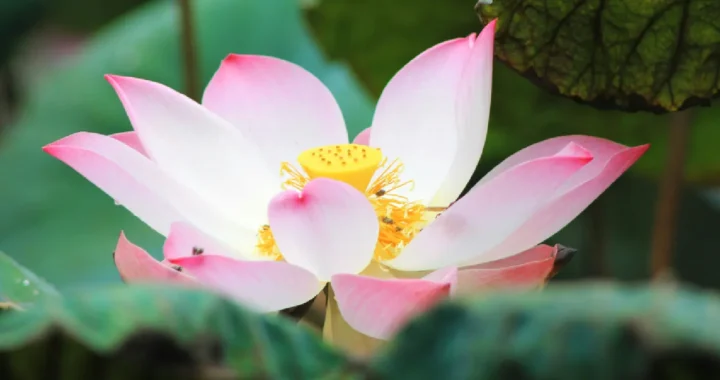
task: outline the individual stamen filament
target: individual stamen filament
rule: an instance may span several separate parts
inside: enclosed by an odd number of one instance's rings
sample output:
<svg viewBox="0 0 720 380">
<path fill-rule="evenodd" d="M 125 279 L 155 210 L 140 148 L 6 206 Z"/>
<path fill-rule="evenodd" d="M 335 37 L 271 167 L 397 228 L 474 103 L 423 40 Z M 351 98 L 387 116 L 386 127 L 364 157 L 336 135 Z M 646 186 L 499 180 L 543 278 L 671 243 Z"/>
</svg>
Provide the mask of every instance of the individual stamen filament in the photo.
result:
<svg viewBox="0 0 720 380">
<path fill-rule="evenodd" d="M 282 162 L 280 172 L 281 176 L 286 175 L 287 173 L 288 178 L 282 184 L 282 189 L 286 190 L 289 188 L 293 188 L 299 191 L 301 191 L 304 187 L 310 180 L 310 178 L 291 164 L 287 162 Z"/>
</svg>

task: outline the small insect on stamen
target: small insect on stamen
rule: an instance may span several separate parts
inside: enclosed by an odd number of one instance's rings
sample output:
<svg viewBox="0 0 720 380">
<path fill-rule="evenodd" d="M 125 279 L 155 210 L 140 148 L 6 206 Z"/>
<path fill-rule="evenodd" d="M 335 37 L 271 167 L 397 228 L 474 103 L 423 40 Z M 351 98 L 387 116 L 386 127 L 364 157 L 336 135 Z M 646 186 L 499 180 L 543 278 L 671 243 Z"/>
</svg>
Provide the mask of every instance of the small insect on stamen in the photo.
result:
<svg viewBox="0 0 720 380">
<path fill-rule="evenodd" d="M 381 197 L 386 194 L 386 191 L 383 189 L 381 189 L 375 193 L 375 196 L 380 197 Z"/>
<path fill-rule="evenodd" d="M 199 247 L 193 247 L 192 251 L 192 255 L 195 256 L 196 256 L 200 255 L 204 253 L 204 249 Z"/>
<path fill-rule="evenodd" d="M 384 218 L 383 216 L 382 222 L 388 224 L 392 224 L 394 223 L 393 219 L 392 219 L 389 217 L 385 216 Z"/>
<path fill-rule="evenodd" d="M 180 266 L 178 265 L 173 265 L 170 267 L 178 272 L 182 272 L 183 270 L 184 269 Z"/>
</svg>

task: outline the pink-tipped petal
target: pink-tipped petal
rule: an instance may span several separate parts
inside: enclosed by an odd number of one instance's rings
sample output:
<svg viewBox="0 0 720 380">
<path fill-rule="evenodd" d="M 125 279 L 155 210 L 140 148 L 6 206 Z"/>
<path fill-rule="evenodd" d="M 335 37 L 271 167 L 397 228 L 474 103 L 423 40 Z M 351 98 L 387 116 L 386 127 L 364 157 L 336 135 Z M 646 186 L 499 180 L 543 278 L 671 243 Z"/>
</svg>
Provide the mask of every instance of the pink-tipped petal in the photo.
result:
<svg viewBox="0 0 720 380">
<path fill-rule="evenodd" d="M 130 242 L 121 232 L 113 257 L 117 268 L 122 279 L 126 282 L 159 283 L 166 283 L 170 282 L 175 283 L 193 284 L 196 282 L 192 278 L 172 267 L 156 260 L 144 250 Z"/>
<path fill-rule="evenodd" d="M 368 127 L 358 134 L 353 141 L 354 144 L 365 145 L 369 145 L 371 132 L 371 127 Z"/>
<path fill-rule="evenodd" d="M 586 151 L 570 146 L 553 156 L 538 158 L 515 166 L 485 184 L 475 186 L 469 193 L 440 215 L 413 240 L 398 257 L 385 263 L 396 269 L 408 271 L 427 270 L 458 265 L 481 257 L 487 262 L 509 256 L 514 252 L 490 256 L 486 253 L 504 240 L 532 216 L 548 197 L 552 195 L 559 186 L 593 159 Z"/>
<path fill-rule="evenodd" d="M 557 252 L 557 247 L 552 247 L 545 245 L 541 245 L 515 255 L 499 260 L 474 266 L 460 268 L 458 272 L 458 294 L 461 295 L 478 293 L 490 290 L 509 288 L 532 288 L 541 285 L 546 281 L 552 270 Z"/>
<path fill-rule="evenodd" d="M 163 248 L 164 257 L 168 260 L 173 260 L 178 258 L 204 254 L 219 255 L 231 257 L 237 257 L 239 252 L 234 252 L 223 244 L 200 230 L 191 224 L 184 222 L 172 223 L 170 233 L 165 241 Z M 254 238 L 256 234 L 251 231 L 238 231 L 238 233 L 252 233 L 252 237 L 248 235 L 247 239 Z M 250 256 L 252 252 L 248 252 L 241 256 Z"/>
<path fill-rule="evenodd" d="M 234 247 L 253 247 L 256 241 L 254 230 L 249 230 L 224 217 L 221 211 L 214 208 L 184 186 L 177 182 L 150 160 L 125 144 L 111 137 L 85 132 L 79 132 L 43 147 L 44 151 L 70 166 L 155 230 L 166 236 L 170 231 L 171 224 L 178 221 L 189 221 L 203 230 L 211 233 L 217 238 Z"/>
<path fill-rule="evenodd" d="M 172 222 L 186 219 L 169 200 L 173 198 L 166 195 L 178 191 L 180 186 L 169 178 L 151 161 L 126 145 L 114 139 L 93 133 L 79 132 L 43 147 L 45 152 L 67 164 L 109 195 L 119 204 L 126 208 L 155 230 L 166 235 L 169 231 Z"/>
<path fill-rule="evenodd" d="M 414 188 L 411 193 L 404 194 L 415 200 L 430 201 L 441 185 L 441 181 L 448 173 L 454 160 L 458 144 L 457 107 L 458 91 L 463 71 L 472 51 L 474 36 L 443 42 L 425 51 L 406 65 L 395 75 L 382 92 L 373 118 L 370 145 L 381 148 L 384 154 L 391 160 L 400 159 L 405 167 L 402 177 L 414 180 Z"/>
<path fill-rule="evenodd" d="M 410 318 L 426 310 L 440 300 L 448 296 L 457 277 L 457 270 L 443 271 L 442 275 L 433 276 L 433 279 L 384 279 L 348 274 L 340 274 L 333 276 L 331 282 L 340 312 L 349 325 L 361 333 L 377 339 L 388 339 Z"/>
<path fill-rule="evenodd" d="M 571 188 L 584 181 L 597 175 L 602 169 L 610 158 L 620 152 L 628 149 L 628 147 L 606 139 L 583 135 L 570 135 L 548 139 L 529 146 L 515 153 L 501 162 L 483 177 L 479 182 L 482 183 L 487 182 L 499 174 L 521 163 L 553 154 L 571 143 L 577 144 L 590 152 L 593 156 L 594 160 L 586 166 L 562 186 L 559 190 Z"/>
<path fill-rule="evenodd" d="M 110 137 L 115 139 L 121 142 L 142 154 L 147 157 L 149 157 L 138 136 L 136 132 L 131 131 L 129 132 L 123 132 L 110 135 Z"/>
<path fill-rule="evenodd" d="M 489 256 L 501 255 L 505 252 L 519 252 L 529 248 L 545 240 L 557 232 L 578 216 L 585 209 L 648 150 L 648 145 L 633 147 L 627 147 L 602 139 L 586 137 L 577 139 L 579 144 L 585 144 L 594 156 L 593 161 L 577 173 L 567 182 L 560 187 L 553 196 L 548 198 L 543 206 L 527 221 L 505 241 L 493 249 Z M 558 144 L 553 141 L 547 140 L 551 144 Z M 560 141 L 568 141 L 568 138 Z"/>
<path fill-rule="evenodd" d="M 116 76 L 107 76 L 122 102 L 134 128 L 148 154 L 158 165 L 181 183 L 195 191 L 204 199 L 249 228 L 256 229 L 265 219 L 267 202 L 278 189 L 278 182 L 265 164 L 257 147 L 228 122 L 188 98 L 161 84 L 135 78 Z M 273 174 L 279 168 L 272 168 Z"/>
<path fill-rule="evenodd" d="M 201 255 L 178 258 L 170 261 L 180 266 L 189 273 L 201 284 L 235 299 L 261 312 L 271 312 L 302 304 L 316 296 L 323 286 L 313 274 L 299 267 L 280 261 L 240 261 L 224 256 Z"/>
<path fill-rule="evenodd" d="M 446 206 L 457 199 L 468 183 L 480 159 L 486 138 L 491 99 L 495 22 L 493 19 L 482 31 L 472 45 L 472 49 L 460 81 L 457 98 L 457 117 L 458 139 L 457 150 L 451 167 L 431 203 L 434 206 Z"/>
<path fill-rule="evenodd" d="M 357 273 L 363 270 L 371 260 L 378 237 L 379 225 L 374 209 L 363 194 L 346 183 L 323 178 L 319 178 L 308 183 L 301 192 L 290 190 L 277 195 L 270 204 L 268 211 L 269 223 L 279 250 L 287 261 L 310 271 L 323 281 L 328 281 L 332 275 L 340 273 Z"/>
<path fill-rule="evenodd" d="M 323 83 L 310 73 L 296 64 L 276 58 L 264 56 L 231 54 L 223 62 L 206 89 L 203 99 L 203 105 L 230 122 L 259 147 L 270 168 L 278 171 L 282 162 L 292 162 L 305 150 L 320 146 L 335 144 L 347 144 L 348 137 L 341 111 L 332 94 Z"/>
</svg>

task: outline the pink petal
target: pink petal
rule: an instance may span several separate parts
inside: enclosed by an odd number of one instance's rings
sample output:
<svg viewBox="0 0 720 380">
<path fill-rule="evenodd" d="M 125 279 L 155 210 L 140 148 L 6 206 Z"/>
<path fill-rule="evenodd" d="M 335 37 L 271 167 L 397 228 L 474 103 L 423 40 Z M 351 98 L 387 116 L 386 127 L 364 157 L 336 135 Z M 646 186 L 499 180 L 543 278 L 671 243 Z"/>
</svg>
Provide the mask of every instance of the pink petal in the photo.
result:
<svg viewBox="0 0 720 380">
<path fill-rule="evenodd" d="M 230 122 L 259 147 L 271 170 L 279 170 L 282 161 L 294 162 L 299 154 L 305 150 L 315 147 L 334 144 L 347 144 L 348 137 L 341 111 L 332 94 L 323 83 L 310 73 L 296 64 L 276 58 L 264 56 L 231 54 L 223 62 L 206 89 L 203 100 L 203 105 Z"/>
<path fill-rule="evenodd" d="M 138 136 L 136 132 L 132 131 L 128 132 L 117 133 L 109 136 L 121 142 L 137 151 L 143 155 L 149 157 Z"/>
<path fill-rule="evenodd" d="M 155 282 L 164 283 L 168 282 L 190 284 L 195 284 L 195 281 L 187 275 L 169 266 L 161 263 L 155 259 L 144 250 L 128 241 L 123 233 L 121 233 L 113 257 L 118 270 L 122 279 L 126 282 Z"/>
<path fill-rule="evenodd" d="M 650 146 L 646 145 L 631 148 L 602 139 L 583 136 L 571 136 L 567 138 L 554 139 L 535 145 L 541 145 L 533 150 L 540 151 L 544 144 L 558 146 L 556 140 L 563 142 L 574 140 L 588 149 L 595 157 L 593 161 L 577 173 L 555 193 L 553 197 L 549 197 L 542 208 L 538 209 L 536 213 L 505 241 L 494 249 L 490 256 L 501 255 L 505 252 L 519 252 L 529 248 L 543 241 L 556 233 L 579 215 L 585 209 L 632 165 L 640 158 Z"/>
<path fill-rule="evenodd" d="M 190 221 L 205 231 L 212 231 L 213 235 L 232 246 L 254 246 L 256 239 L 254 230 L 250 231 L 223 217 L 221 213 L 206 203 L 195 194 L 171 178 L 152 161 L 116 139 L 92 133 L 80 132 L 59 140 L 44 147 L 44 151 L 62 161 L 74 169 L 154 229 L 164 235 L 169 234 L 171 224 L 178 221 Z"/>
<path fill-rule="evenodd" d="M 171 225 L 170 233 L 164 243 L 163 250 L 165 259 L 169 260 L 203 254 L 220 255 L 231 257 L 237 256 L 237 254 L 223 244 L 203 232 L 191 224 L 184 222 L 176 222 Z M 247 252 L 244 256 L 251 256 L 251 252 Z M 239 234 L 245 231 L 238 231 Z"/>
<path fill-rule="evenodd" d="M 573 144 L 570 144 L 554 156 L 539 158 L 517 165 L 487 183 L 475 186 L 471 191 L 438 217 L 413 240 L 398 257 L 385 263 L 396 269 L 408 271 L 426 270 L 456 265 L 481 257 L 485 262 L 500 259 L 512 254 L 490 256 L 486 253 L 505 239 L 531 217 L 547 198 L 551 196 L 559 186 L 592 159 L 588 152 Z"/>
<path fill-rule="evenodd" d="M 594 177 L 601 172 L 609 159 L 616 154 L 629 148 L 625 146 L 606 139 L 582 135 L 569 135 L 548 139 L 529 146 L 517 152 L 506 159 L 485 175 L 480 181 L 480 183 L 486 182 L 503 172 L 521 163 L 541 157 L 551 155 L 571 143 L 578 144 L 590 152 L 593 156 L 594 160 L 577 173 L 559 189 L 560 192 L 572 188 L 590 178 Z"/>
<path fill-rule="evenodd" d="M 452 165 L 441 186 L 435 195 L 431 204 L 435 206 L 446 206 L 457 199 L 468 183 L 480 159 L 486 138 L 491 99 L 495 21 L 493 20 L 486 26 L 472 45 L 472 49 L 460 81 L 456 102 L 457 112 L 457 148 Z"/>
<path fill-rule="evenodd" d="M 184 257 L 171 260 L 174 264 L 179 265 L 186 270 L 203 285 L 216 290 L 262 312 L 275 311 L 305 303 L 315 297 L 324 285 L 311 273 L 299 267 L 281 261 L 240 261 L 224 256 L 204 255 Z"/>
<path fill-rule="evenodd" d="M 364 195 L 346 183 L 323 178 L 319 178 L 308 183 L 301 192 L 290 190 L 277 195 L 271 202 L 268 211 L 269 223 L 279 250 L 287 261 L 310 271 L 323 281 L 329 280 L 332 275 L 340 273 L 357 273 L 363 270 L 372 259 L 379 232 L 379 224 L 375 211 Z"/>
<path fill-rule="evenodd" d="M 174 178 L 233 219 L 251 229 L 257 229 L 265 220 L 267 202 L 279 189 L 276 171 L 280 168 L 272 168 L 272 172 L 263 162 L 258 148 L 229 123 L 188 98 L 161 84 L 139 79 L 119 76 L 107 76 L 122 102 L 133 126 L 147 152 L 160 167 Z M 248 187 L 248 179 L 252 179 L 252 185 Z"/>
<path fill-rule="evenodd" d="M 425 310 L 450 294 L 452 283 L 456 280 L 457 270 L 434 277 L 442 277 L 447 281 L 435 281 L 427 279 L 382 279 L 350 274 L 337 274 L 332 277 L 332 285 L 339 308 L 343 318 L 355 329 L 364 334 L 377 339 L 388 339 L 409 319 Z"/>
<path fill-rule="evenodd" d="M 121 205 L 125 207 L 151 227 L 162 234 L 168 234 L 172 222 L 186 219 L 170 201 L 169 193 L 176 191 L 180 187 L 151 161 L 126 145 L 112 138 L 92 133 L 80 132 L 59 140 L 44 147 L 44 151 L 67 164 L 112 197 Z"/>
<path fill-rule="evenodd" d="M 384 154 L 391 160 L 399 158 L 405 166 L 403 177 L 414 180 L 414 190 L 410 193 L 406 194 L 414 200 L 430 201 L 442 183 L 439 179 L 445 178 L 452 165 L 458 145 L 457 106 L 458 91 L 463 71 L 471 55 L 474 36 L 443 42 L 423 52 L 404 67 L 396 74 L 382 92 L 373 118 L 370 145 L 381 148 Z"/>
<path fill-rule="evenodd" d="M 471 294 L 501 288 L 531 288 L 543 284 L 548 278 L 553 268 L 558 248 L 545 245 L 541 245 L 515 255 L 499 260 L 474 266 L 460 268 L 458 272 L 458 295 Z"/>
<path fill-rule="evenodd" d="M 353 142 L 354 144 L 365 145 L 369 145 L 371 131 L 371 127 L 368 127 L 359 133 L 355 138 Z"/>
</svg>

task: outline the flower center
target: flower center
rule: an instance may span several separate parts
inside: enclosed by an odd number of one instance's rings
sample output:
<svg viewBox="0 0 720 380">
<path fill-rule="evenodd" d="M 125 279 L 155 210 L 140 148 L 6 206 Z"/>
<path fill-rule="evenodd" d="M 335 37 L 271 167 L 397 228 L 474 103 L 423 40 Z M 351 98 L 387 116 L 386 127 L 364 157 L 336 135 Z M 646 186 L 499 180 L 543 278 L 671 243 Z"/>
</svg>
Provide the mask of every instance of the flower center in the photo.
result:
<svg viewBox="0 0 720 380">
<path fill-rule="evenodd" d="M 282 187 L 300 190 L 313 178 L 329 178 L 347 183 L 364 193 L 376 212 L 380 225 L 379 236 L 375 251 L 375 260 L 387 260 L 396 257 L 426 223 L 424 217 L 427 209 L 420 203 L 409 201 L 407 197 L 397 194 L 397 190 L 412 185 L 412 181 L 402 181 L 399 177 L 405 167 L 397 160 L 390 162 L 383 156 L 379 148 L 353 144 L 326 146 L 310 149 L 301 153 L 297 159 L 303 171 L 284 161 L 281 166 L 281 174 L 287 176 Z M 260 254 L 273 259 L 283 259 L 276 245 L 269 226 L 264 225 L 259 228 L 257 249 Z"/>
<path fill-rule="evenodd" d="M 366 190 L 375 172 L 383 161 L 383 156 L 379 149 L 355 144 L 344 144 L 310 149 L 301 153 L 298 158 L 298 162 L 310 178 L 328 178 L 348 183 L 363 193 Z"/>
</svg>

